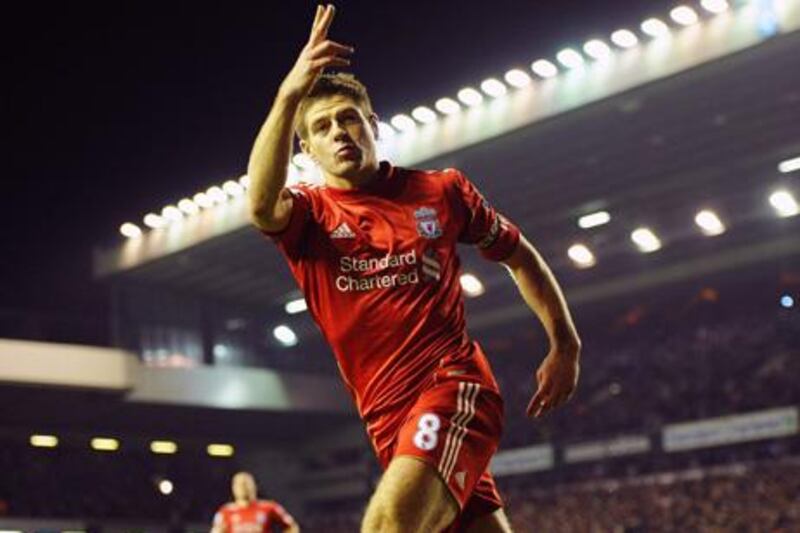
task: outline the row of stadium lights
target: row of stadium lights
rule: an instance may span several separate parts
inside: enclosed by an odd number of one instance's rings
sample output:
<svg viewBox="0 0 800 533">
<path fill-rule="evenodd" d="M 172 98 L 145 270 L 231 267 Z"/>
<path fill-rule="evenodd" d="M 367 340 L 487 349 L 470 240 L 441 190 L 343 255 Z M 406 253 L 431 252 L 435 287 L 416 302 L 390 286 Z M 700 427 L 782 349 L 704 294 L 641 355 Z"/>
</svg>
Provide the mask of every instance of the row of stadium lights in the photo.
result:
<svg viewBox="0 0 800 533">
<path fill-rule="evenodd" d="M 489 78 L 480 83 L 479 90 L 473 87 L 465 87 L 458 91 L 455 98 L 445 97 L 436 101 L 433 108 L 426 106 L 418 106 L 409 114 L 396 114 L 388 123 L 380 123 L 380 132 L 385 136 L 413 131 L 418 125 L 431 123 L 439 119 L 439 114 L 447 116 L 460 112 L 464 106 L 468 108 L 480 105 L 485 97 L 498 98 L 507 94 L 510 88 L 519 89 L 528 86 L 533 80 L 529 73 L 522 69 L 514 69 L 505 73 L 503 82 L 497 78 Z M 584 44 L 581 52 L 573 48 L 562 49 L 555 56 L 555 62 L 544 58 L 533 61 L 529 69 L 540 79 L 554 78 L 560 74 L 560 67 L 569 70 L 581 69 L 588 61 L 605 61 L 613 54 L 612 45 L 622 50 L 637 47 L 641 38 L 631 29 L 621 28 L 610 34 L 610 44 L 601 39 L 591 39 Z M 658 39 L 668 36 L 671 31 L 670 25 L 659 18 L 652 17 L 643 21 L 639 27 L 642 34 L 650 39 Z M 670 10 L 669 19 L 675 24 L 682 27 L 694 25 L 700 21 L 700 16 L 695 9 L 687 5 L 680 5 Z M 726 0 L 703 0 L 699 3 L 705 11 L 713 15 L 724 13 L 731 7 Z"/>
<path fill-rule="evenodd" d="M 117 439 L 108 437 L 92 437 L 89 442 L 90 449 L 100 452 L 115 452 L 119 450 L 121 442 Z M 152 453 L 160 455 L 170 455 L 178 453 L 178 445 L 176 442 L 167 440 L 152 440 L 149 446 Z M 31 446 L 38 448 L 56 448 L 59 444 L 59 439 L 56 435 L 48 434 L 35 434 L 30 436 L 29 442 Z M 232 457 L 235 451 L 233 446 L 229 444 L 219 443 L 212 443 L 207 445 L 206 451 L 209 456 L 216 457 Z"/>
<path fill-rule="evenodd" d="M 800 207 L 794 197 L 789 191 L 781 189 L 774 192 L 769 196 L 769 202 L 779 217 L 786 218 L 795 216 L 800 213 Z M 715 211 L 707 209 L 698 212 L 694 218 L 695 224 L 704 236 L 711 237 L 722 235 L 726 230 L 726 226 Z M 643 226 L 635 229 L 630 233 L 630 239 L 639 251 L 646 254 L 655 252 L 662 248 L 661 240 L 652 229 Z M 583 269 L 595 266 L 596 259 L 592 251 L 585 245 L 581 243 L 575 243 L 569 248 L 568 255 L 576 267 Z M 579 218 L 578 224 L 583 230 L 604 225 L 610 222 L 611 216 L 607 211 L 600 211 Z M 800 158 L 798 158 L 798 168 L 800 168 Z"/>
<path fill-rule="evenodd" d="M 388 123 L 379 122 L 379 134 L 383 139 L 414 130 L 418 124 L 426 124 L 436 121 L 440 115 L 450 115 L 460 112 L 464 107 L 474 107 L 484 102 L 484 95 L 495 99 L 507 94 L 510 87 L 520 89 L 532 83 L 532 76 L 523 69 L 514 69 L 507 72 L 504 77 L 505 83 L 495 78 L 484 80 L 480 85 L 480 90 L 472 87 L 465 87 L 458 91 L 455 99 L 447 97 L 439 99 L 433 107 L 421 106 L 415 108 L 410 115 L 402 114 L 395 115 Z M 214 186 L 189 198 L 184 198 L 174 205 L 168 205 L 159 212 L 152 212 L 145 215 L 142 222 L 147 229 L 160 229 L 181 221 L 186 217 L 195 215 L 201 211 L 243 196 L 249 186 L 249 176 L 243 176 L 237 180 L 228 180 L 220 186 Z M 553 78 L 560 73 L 558 64 L 569 70 L 580 68 L 589 60 L 602 61 L 610 57 L 613 52 L 612 47 L 601 39 L 593 39 L 582 45 L 583 54 L 572 48 L 563 49 L 556 54 L 555 62 L 545 59 L 538 59 L 531 64 L 530 70 L 541 79 Z M 682 5 L 670 10 L 669 17 L 678 26 L 689 26 L 699 22 L 700 17 L 695 9 L 687 5 Z M 671 27 L 659 18 L 649 18 L 640 24 L 640 31 L 649 38 L 656 39 L 669 35 Z M 634 31 L 625 28 L 614 31 L 610 36 L 611 44 L 623 50 L 638 46 L 640 39 Z M 701 0 L 700 5 L 707 12 L 714 15 L 723 13 L 730 8 L 728 0 Z M 144 231 L 141 226 L 128 221 L 119 227 L 121 235 L 132 239 L 140 237 Z M 293 171 L 307 171 L 315 165 L 305 154 L 296 154 L 293 158 Z"/>
<path fill-rule="evenodd" d="M 699 211 L 695 216 L 694 222 L 703 235 L 710 237 L 718 236 L 726 232 L 726 226 L 717 213 L 712 210 L 707 209 Z M 769 202 L 779 218 L 787 218 L 800 214 L 800 207 L 792 194 L 785 190 L 777 190 L 770 195 Z M 662 241 L 652 229 L 643 226 L 635 229 L 630 233 L 631 241 L 641 253 L 649 254 L 662 249 Z M 578 269 L 589 269 L 597 264 L 596 256 L 589 247 L 582 243 L 574 243 L 568 250 L 567 255 Z M 470 273 L 465 273 L 460 276 L 460 282 L 464 295 L 473 298 L 482 295 L 486 289 L 478 277 Z M 586 230 L 609 224 L 612 216 L 606 211 L 598 211 L 578 218 L 577 225 Z M 295 332 L 286 323 L 273 328 L 273 336 L 282 346 L 289 347 L 297 345 L 299 341 Z M 302 297 L 287 302 L 284 307 L 286 314 L 293 315 L 307 311 L 307 303 Z M 781 168 L 786 171 L 800 170 L 800 157 L 781 163 Z M 781 306 L 788 308 L 793 307 L 795 301 L 788 296 L 781 299 Z"/>
</svg>

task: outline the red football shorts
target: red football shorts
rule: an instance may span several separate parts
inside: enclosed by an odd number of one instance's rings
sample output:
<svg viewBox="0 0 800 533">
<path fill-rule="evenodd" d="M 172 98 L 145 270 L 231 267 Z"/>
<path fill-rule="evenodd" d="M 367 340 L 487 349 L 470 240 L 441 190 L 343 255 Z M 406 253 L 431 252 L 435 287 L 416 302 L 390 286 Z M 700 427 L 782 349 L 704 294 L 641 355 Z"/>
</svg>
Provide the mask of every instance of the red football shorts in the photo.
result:
<svg viewBox="0 0 800 533">
<path fill-rule="evenodd" d="M 490 459 L 496 451 L 502 434 L 503 416 L 503 400 L 497 392 L 481 383 L 479 376 L 469 376 L 440 369 L 432 386 L 421 393 L 402 425 L 392 446 L 385 448 L 378 458 L 384 470 L 393 457 L 402 455 L 415 457 L 427 463 L 437 471 L 460 506 L 461 514 L 447 531 L 459 531 L 476 518 L 502 507 L 502 501 L 492 477 L 487 470 Z M 477 381 L 469 381 L 474 377 L 478 377 Z"/>
</svg>

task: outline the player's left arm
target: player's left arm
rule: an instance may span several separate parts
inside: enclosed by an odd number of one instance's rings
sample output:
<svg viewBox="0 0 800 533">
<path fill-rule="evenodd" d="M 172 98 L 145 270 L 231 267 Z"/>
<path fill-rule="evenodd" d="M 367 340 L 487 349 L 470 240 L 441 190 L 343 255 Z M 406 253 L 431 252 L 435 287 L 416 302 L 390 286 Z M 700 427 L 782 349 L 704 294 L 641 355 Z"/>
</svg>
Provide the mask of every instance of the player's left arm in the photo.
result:
<svg viewBox="0 0 800 533">
<path fill-rule="evenodd" d="M 475 186 L 461 172 L 451 169 L 444 173 L 449 179 L 462 210 L 463 222 L 458 241 L 476 245 L 483 257 L 491 261 L 502 261 L 509 269 L 525 301 L 542 323 L 550 339 L 550 351 L 536 371 L 537 389 L 527 409 L 528 415 L 540 416 L 551 409 L 564 403 L 571 397 L 577 384 L 581 343 L 562 292 L 550 269 L 540 254 L 520 232 L 518 227 L 495 210 Z"/>
<path fill-rule="evenodd" d="M 581 342 L 562 291 L 555 277 L 542 256 L 524 236 L 520 235 L 519 242 L 510 256 L 502 261 L 508 268 L 524 300 L 541 322 L 547 333 L 550 343 L 549 352 L 540 365 L 536 373 L 537 388 L 527 408 L 527 415 L 538 417 L 566 402 L 574 393 L 578 379 Z"/>
<path fill-rule="evenodd" d="M 281 527 L 284 533 L 300 533 L 300 529 L 295 519 L 279 504 L 275 504 L 272 510 L 272 514 Z"/>
</svg>

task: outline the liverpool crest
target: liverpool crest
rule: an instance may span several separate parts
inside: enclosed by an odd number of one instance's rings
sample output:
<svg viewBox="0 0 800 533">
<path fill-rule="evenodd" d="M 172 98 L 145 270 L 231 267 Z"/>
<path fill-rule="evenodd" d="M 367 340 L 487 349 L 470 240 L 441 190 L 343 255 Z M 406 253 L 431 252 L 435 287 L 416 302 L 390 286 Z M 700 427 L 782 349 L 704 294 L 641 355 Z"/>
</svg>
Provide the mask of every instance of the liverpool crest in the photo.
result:
<svg viewBox="0 0 800 533">
<path fill-rule="evenodd" d="M 434 239 L 440 237 L 442 234 L 442 230 L 437 217 L 437 213 L 435 209 L 428 207 L 421 207 L 414 212 L 414 216 L 417 222 L 417 229 L 420 236 L 429 239 Z"/>
</svg>

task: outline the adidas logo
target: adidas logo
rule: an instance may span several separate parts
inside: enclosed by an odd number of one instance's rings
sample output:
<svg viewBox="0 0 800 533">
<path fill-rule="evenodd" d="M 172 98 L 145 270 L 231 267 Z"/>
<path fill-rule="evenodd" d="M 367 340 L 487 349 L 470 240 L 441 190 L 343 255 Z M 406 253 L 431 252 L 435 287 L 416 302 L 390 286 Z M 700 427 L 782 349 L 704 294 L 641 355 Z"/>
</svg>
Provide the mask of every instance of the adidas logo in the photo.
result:
<svg viewBox="0 0 800 533">
<path fill-rule="evenodd" d="M 330 238 L 335 239 L 347 239 L 356 237 L 355 233 L 349 227 L 346 222 L 342 222 L 335 230 L 330 233 Z"/>
</svg>

